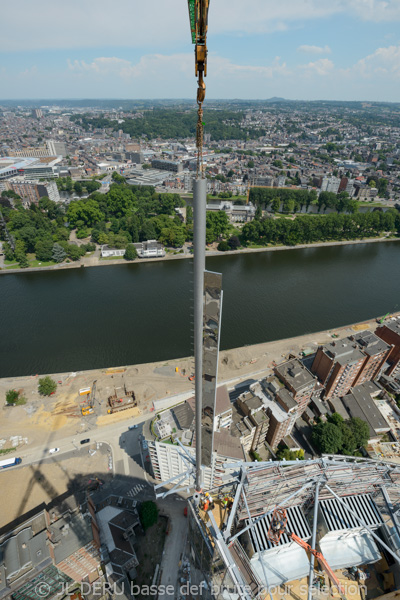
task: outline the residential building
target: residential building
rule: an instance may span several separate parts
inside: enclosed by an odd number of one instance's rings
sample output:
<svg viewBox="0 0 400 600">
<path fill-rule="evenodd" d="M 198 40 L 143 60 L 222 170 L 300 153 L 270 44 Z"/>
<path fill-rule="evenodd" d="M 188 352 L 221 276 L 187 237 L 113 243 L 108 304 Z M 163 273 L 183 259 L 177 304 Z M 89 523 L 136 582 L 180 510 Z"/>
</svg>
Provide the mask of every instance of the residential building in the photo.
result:
<svg viewBox="0 0 400 600">
<path fill-rule="evenodd" d="M 386 374 L 394 376 L 400 375 L 400 318 L 392 318 L 388 320 L 381 326 L 376 329 L 375 333 L 379 337 L 393 347 L 387 358 L 387 362 L 390 364 Z"/>
<path fill-rule="evenodd" d="M 330 192 L 337 194 L 338 192 L 341 181 L 339 178 L 333 176 L 331 177 L 326 177 L 322 178 L 321 191 L 325 191 Z"/>
<path fill-rule="evenodd" d="M 367 330 L 368 331 L 363 331 L 351 336 L 351 339 L 357 343 L 366 357 L 362 366 L 353 384 L 354 387 L 368 381 L 372 381 L 379 373 L 392 350 L 392 347 L 375 334 Z"/>
<path fill-rule="evenodd" d="M 303 363 L 296 358 L 277 365 L 274 369 L 275 374 L 280 381 L 288 388 L 297 404 L 297 415 L 299 418 L 306 408 L 311 398 L 312 393 L 318 388 L 318 383 L 316 379 L 303 364 Z"/>
<path fill-rule="evenodd" d="M 240 441 L 231 435 L 228 431 L 223 430 L 219 432 L 214 432 L 214 451 L 212 454 L 210 467 L 203 467 L 204 488 L 209 488 L 215 485 L 219 485 L 223 478 L 227 481 L 234 472 L 234 468 L 227 468 L 223 465 L 227 460 L 231 463 L 245 460 L 245 455 L 241 447 Z M 191 464 L 179 446 L 151 440 L 147 440 L 148 447 L 154 478 L 159 482 L 163 481 L 165 482 L 174 477 L 185 473 L 191 468 Z M 188 455 L 195 459 L 195 439 L 193 439 L 192 446 L 187 446 L 185 449 Z M 180 483 L 184 485 L 191 483 L 189 477 Z"/>
<path fill-rule="evenodd" d="M 232 421 L 232 406 L 227 388 L 224 384 L 221 386 L 217 387 L 216 395 L 215 414 L 215 426 L 216 430 L 224 429 L 228 429 L 231 425 Z"/>
<path fill-rule="evenodd" d="M 40 591 L 36 586 L 40 581 L 46 589 L 46 598 L 50 599 L 60 597 L 60 589 L 65 594 L 68 587 L 84 580 L 92 583 L 102 577 L 100 549 L 100 539 L 95 515 L 83 504 L 83 511 L 75 497 L 64 498 L 61 513 L 57 506 L 39 511 L 30 518 L 6 533 L 0 539 L 0 599 L 9 600 L 17 598 L 21 600 L 41 600 Z"/>
<path fill-rule="evenodd" d="M 265 407 L 262 399 L 251 391 L 241 394 L 237 400 L 237 404 L 243 414 L 247 417 L 250 424 L 254 426 L 253 438 L 250 449 L 253 451 L 257 451 L 264 444 L 269 428 L 269 418 L 265 410 Z"/>
<path fill-rule="evenodd" d="M 20 196 L 25 206 L 29 206 L 30 204 L 34 204 L 38 205 L 39 199 L 43 197 L 47 197 L 56 203 L 60 203 L 60 195 L 56 184 L 54 181 L 46 182 L 40 182 L 37 180 L 28 181 L 21 178 L 15 178 L 17 179 L 5 180 L 2 186 L 6 190 L 12 190 Z"/>
<path fill-rule="evenodd" d="M 136 249 L 139 258 L 148 258 L 165 257 L 165 249 L 163 245 L 155 240 L 150 240 L 132 244 Z"/>
<path fill-rule="evenodd" d="M 325 388 L 324 399 L 328 399 L 335 395 L 341 397 L 347 393 L 354 384 L 364 364 L 366 356 L 360 349 L 359 345 L 349 338 L 344 338 L 319 347 L 313 362 L 311 369 Z"/>
<path fill-rule="evenodd" d="M 183 166 L 181 162 L 177 162 L 168 160 L 157 159 L 153 159 L 152 161 L 151 159 L 151 164 L 152 168 L 156 169 L 169 171 L 179 173 L 183 171 Z"/>
</svg>

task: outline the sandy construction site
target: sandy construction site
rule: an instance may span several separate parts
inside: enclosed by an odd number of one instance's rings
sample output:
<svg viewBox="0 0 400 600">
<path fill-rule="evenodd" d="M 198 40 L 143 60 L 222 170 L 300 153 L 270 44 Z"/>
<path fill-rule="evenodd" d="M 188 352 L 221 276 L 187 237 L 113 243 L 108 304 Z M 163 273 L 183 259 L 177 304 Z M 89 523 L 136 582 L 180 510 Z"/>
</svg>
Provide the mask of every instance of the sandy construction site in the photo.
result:
<svg viewBox="0 0 400 600">
<path fill-rule="evenodd" d="M 186 393 L 194 389 L 194 382 L 188 379 L 193 373 L 193 358 L 185 358 L 163 362 L 142 364 L 131 366 L 51 375 L 58 384 L 56 393 L 50 397 L 41 397 L 38 392 L 38 377 L 0 378 L 0 401 L 2 405 L 0 419 L 0 450 L 21 443 L 39 445 L 52 432 L 59 432 L 63 437 L 83 433 L 94 427 L 99 427 L 152 412 L 154 401 Z M 317 333 L 220 352 L 219 375 L 220 384 L 225 383 L 230 387 L 248 378 L 259 378 L 290 354 L 297 355 L 305 348 L 316 349 L 318 345 L 331 340 L 333 334 L 343 337 L 362 329 L 376 329 L 376 320 Z M 136 406 L 113 414 L 108 413 L 108 398 L 114 395 L 119 403 L 119 397 L 126 389 L 134 391 Z M 92 413 L 82 417 L 81 407 L 86 397 L 79 396 L 79 390 L 92 387 L 96 383 Z M 27 401 L 24 406 L 6 407 L 5 394 L 8 389 L 20 389 Z"/>
</svg>

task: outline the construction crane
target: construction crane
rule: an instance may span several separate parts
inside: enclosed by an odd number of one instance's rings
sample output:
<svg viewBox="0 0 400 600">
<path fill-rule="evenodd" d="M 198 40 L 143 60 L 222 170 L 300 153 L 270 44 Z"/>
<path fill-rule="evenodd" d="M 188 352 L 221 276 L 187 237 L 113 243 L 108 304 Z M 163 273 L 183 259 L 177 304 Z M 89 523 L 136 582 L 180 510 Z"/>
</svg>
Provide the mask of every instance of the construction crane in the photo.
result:
<svg viewBox="0 0 400 600">
<path fill-rule="evenodd" d="M 313 548 L 306 542 L 294 533 L 286 531 L 287 521 L 287 514 L 285 509 L 279 507 L 274 510 L 271 520 L 267 536 L 272 543 L 276 545 L 278 544 L 283 533 L 286 533 L 287 536 L 305 550 L 311 553 L 317 560 L 321 567 L 327 574 L 332 583 L 336 586 L 342 599 L 343 600 L 347 600 L 343 589 L 335 574 L 327 562 L 322 553 Z"/>
<path fill-rule="evenodd" d="M 201 173 L 204 177 L 203 170 L 203 158 L 202 154 L 203 148 L 203 112 L 202 105 L 205 99 L 206 88 L 204 78 L 207 74 L 207 50 L 206 39 L 208 27 L 208 20 L 209 0 L 188 0 L 189 15 L 192 39 L 192 43 L 195 44 L 195 74 L 198 79 L 197 101 L 198 107 L 198 120 L 197 127 L 196 144 L 198 152 L 197 171 L 197 177 Z"/>
</svg>

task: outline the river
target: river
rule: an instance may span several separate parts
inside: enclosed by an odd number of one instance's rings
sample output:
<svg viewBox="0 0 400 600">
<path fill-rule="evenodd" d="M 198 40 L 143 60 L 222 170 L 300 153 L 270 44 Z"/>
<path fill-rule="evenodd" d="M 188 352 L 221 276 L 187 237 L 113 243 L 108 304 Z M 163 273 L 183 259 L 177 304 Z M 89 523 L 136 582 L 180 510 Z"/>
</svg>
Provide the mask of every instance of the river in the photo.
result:
<svg viewBox="0 0 400 600">
<path fill-rule="evenodd" d="M 0 377 L 62 372 L 156 361 L 191 355 L 192 260 L 181 260 L 42 272 L 10 274 L 0 277 Z M 269 341 L 332 328 L 380 315 L 400 309 L 400 245 L 388 242 L 211 257 L 207 258 L 207 269 L 223 273 L 224 302 L 222 312 L 221 349 L 225 349 Z"/>
</svg>

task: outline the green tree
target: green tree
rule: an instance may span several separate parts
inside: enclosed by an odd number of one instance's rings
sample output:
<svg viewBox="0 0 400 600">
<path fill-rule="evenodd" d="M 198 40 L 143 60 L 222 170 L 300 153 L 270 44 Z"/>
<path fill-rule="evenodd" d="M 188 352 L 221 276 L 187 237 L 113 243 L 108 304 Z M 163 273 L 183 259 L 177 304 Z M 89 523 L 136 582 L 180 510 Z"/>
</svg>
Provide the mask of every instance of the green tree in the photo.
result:
<svg viewBox="0 0 400 600">
<path fill-rule="evenodd" d="M 280 460 L 284 459 L 287 460 L 295 460 L 297 459 L 304 460 L 304 451 L 305 450 L 301 449 L 297 451 L 293 451 L 288 448 L 279 448 L 276 454 L 277 458 Z"/>
<path fill-rule="evenodd" d="M 131 261 L 136 259 L 138 255 L 137 256 L 137 251 L 134 245 L 133 244 L 129 244 L 126 249 L 124 256 L 124 259 L 127 260 Z"/>
<path fill-rule="evenodd" d="M 60 263 L 63 262 L 67 255 L 65 251 L 61 245 L 57 243 L 56 242 L 53 246 L 52 255 L 52 261 L 53 259 L 56 263 Z"/>
<path fill-rule="evenodd" d="M 82 255 L 86 253 L 83 249 L 83 251 L 76 245 L 72 244 L 68 244 L 67 250 L 67 254 L 69 258 L 73 261 L 78 261 L 81 257 Z"/>
<path fill-rule="evenodd" d="M 280 207 L 281 203 L 282 202 L 278 199 L 280 198 L 274 198 L 271 203 L 271 208 L 272 212 L 279 212 Z"/>
<path fill-rule="evenodd" d="M 311 441 L 321 453 L 336 454 L 342 447 L 343 440 L 342 437 L 342 433 L 339 427 L 333 423 L 329 422 L 323 422 L 325 423 L 320 423 L 313 428 L 312 432 Z"/>
<path fill-rule="evenodd" d="M 152 501 L 145 501 L 140 504 L 139 514 L 142 526 L 144 530 L 146 530 L 156 523 L 158 519 L 158 509 L 156 504 Z"/>
<path fill-rule="evenodd" d="M 7 404 L 12 405 L 14 405 L 17 401 L 19 397 L 19 392 L 15 390 L 8 390 L 6 393 L 6 400 Z"/>
<path fill-rule="evenodd" d="M 35 245 L 35 251 L 36 259 L 40 261 L 46 262 L 52 260 L 53 246 L 53 241 L 50 239 L 45 239 L 43 240 L 38 240 Z"/>
<path fill-rule="evenodd" d="M 223 240 L 218 244 L 217 249 L 224 252 L 230 250 L 230 247 L 227 241 Z"/>
<path fill-rule="evenodd" d="M 241 245 L 238 236 L 234 235 L 233 235 L 228 239 L 228 243 L 230 250 L 237 250 L 240 246 Z"/>
<path fill-rule="evenodd" d="M 352 432 L 356 444 L 356 448 L 363 446 L 365 446 L 370 436 L 369 428 L 367 423 L 358 417 L 354 417 L 347 421 L 349 427 Z"/>
<path fill-rule="evenodd" d="M 19 264 L 20 268 L 27 268 L 29 265 L 26 254 L 25 243 L 21 240 L 17 240 L 15 244 L 15 257 L 17 261 Z"/>
<path fill-rule="evenodd" d="M 253 160 L 249 160 L 247 164 L 247 167 L 250 168 L 254 168 L 255 163 L 254 162 Z"/>
<path fill-rule="evenodd" d="M 368 184 L 368 185 L 370 188 L 374 188 L 376 187 L 376 183 L 375 180 L 371 179 Z"/>
<path fill-rule="evenodd" d="M 47 376 L 39 379 L 39 384 L 38 386 L 39 394 L 45 396 L 49 396 L 56 391 L 57 387 L 57 384 L 51 377 Z"/>
</svg>

